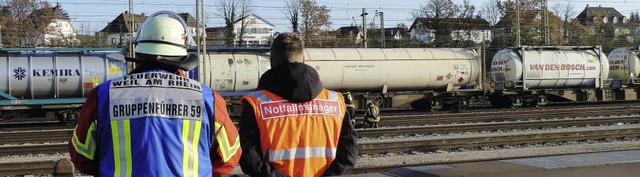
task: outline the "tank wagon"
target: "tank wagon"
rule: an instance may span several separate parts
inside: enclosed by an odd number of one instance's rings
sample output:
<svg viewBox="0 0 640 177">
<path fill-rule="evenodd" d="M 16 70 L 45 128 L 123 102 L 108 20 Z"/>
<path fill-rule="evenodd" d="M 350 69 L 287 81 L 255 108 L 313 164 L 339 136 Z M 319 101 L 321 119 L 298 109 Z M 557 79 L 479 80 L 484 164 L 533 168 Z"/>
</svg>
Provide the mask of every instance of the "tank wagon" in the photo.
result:
<svg viewBox="0 0 640 177">
<path fill-rule="evenodd" d="M 363 105 L 368 100 L 375 100 L 381 103 L 382 107 L 394 107 L 411 103 L 412 107 L 421 109 L 438 110 L 446 106 L 452 106 L 458 109 L 466 108 L 470 99 L 482 94 L 482 69 L 478 48 L 392 48 L 388 49 L 370 48 L 308 48 L 304 51 L 305 63 L 315 68 L 319 73 L 324 86 L 329 89 L 341 91 L 349 91 L 354 93 L 357 105 Z M 256 90 L 260 75 L 270 68 L 268 48 L 244 49 L 239 50 L 219 48 L 220 49 L 209 49 L 204 57 L 203 63 L 206 69 L 200 81 L 227 96 L 241 96 L 246 92 Z M 192 71 L 189 75 L 195 75 L 196 71 Z"/>
<path fill-rule="evenodd" d="M 23 116 L 33 113 L 55 113 L 61 121 L 75 114 L 77 108 L 81 106 L 90 90 L 100 83 L 112 78 L 124 76 L 128 72 L 122 49 L 104 48 L 5 48 L 0 50 L 0 118 L 10 118 Z"/>
<path fill-rule="evenodd" d="M 602 52 L 600 47 L 520 47 L 503 49 L 497 52 L 492 59 L 490 72 L 495 89 L 490 98 L 492 106 L 511 107 L 518 107 L 525 104 L 538 106 L 546 104 L 549 99 L 557 100 L 566 99 L 578 101 L 606 100 L 603 96 L 604 92 L 609 91 L 608 77 L 609 73 L 609 62 L 607 58 Z"/>
<path fill-rule="evenodd" d="M 625 100 L 640 99 L 640 47 L 623 47 L 621 48 L 617 48 L 610 52 L 608 56 L 609 62 L 609 78 L 611 82 L 611 86 L 613 97 L 618 100 Z"/>
</svg>

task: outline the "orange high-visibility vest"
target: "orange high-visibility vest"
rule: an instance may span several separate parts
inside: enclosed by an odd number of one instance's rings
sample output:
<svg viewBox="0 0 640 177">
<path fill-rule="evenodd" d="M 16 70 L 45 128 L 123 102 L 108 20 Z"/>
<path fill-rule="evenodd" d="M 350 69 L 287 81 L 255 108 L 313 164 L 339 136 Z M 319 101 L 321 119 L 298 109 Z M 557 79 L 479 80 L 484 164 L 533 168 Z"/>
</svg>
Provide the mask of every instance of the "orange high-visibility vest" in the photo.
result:
<svg viewBox="0 0 640 177">
<path fill-rule="evenodd" d="M 321 176 L 330 165 L 335 158 L 338 141 L 346 108 L 343 97 L 340 93 L 324 89 L 315 99 L 302 103 L 292 103 L 270 92 L 263 90 L 255 92 L 242 98 L 252 106 L 260 133 L 261 146 L 263 153 L 267 154 L 268 160 L 271 165 L 284 175 L 299 177 Z"/>
</svg>

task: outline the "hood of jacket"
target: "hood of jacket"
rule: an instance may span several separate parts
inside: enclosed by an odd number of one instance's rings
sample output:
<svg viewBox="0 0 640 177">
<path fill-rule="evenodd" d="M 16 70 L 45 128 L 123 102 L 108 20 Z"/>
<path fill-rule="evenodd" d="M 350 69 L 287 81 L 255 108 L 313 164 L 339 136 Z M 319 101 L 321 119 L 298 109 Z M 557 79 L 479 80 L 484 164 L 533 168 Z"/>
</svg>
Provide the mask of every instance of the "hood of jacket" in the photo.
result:
<svg viewBox="0 0 640 177">
<path fill-rule="evenodd" d="M 258 86 L 258 90 L 266 90 L 292 102 L 306 102 L 311 100 L 318 96 L 323 89 L 323 85 L 316 70 L 307 64 L 295 62 L 297 63 L 289 63 L 280 65 L 270 69 L 261 76 Z"/>
</svg>

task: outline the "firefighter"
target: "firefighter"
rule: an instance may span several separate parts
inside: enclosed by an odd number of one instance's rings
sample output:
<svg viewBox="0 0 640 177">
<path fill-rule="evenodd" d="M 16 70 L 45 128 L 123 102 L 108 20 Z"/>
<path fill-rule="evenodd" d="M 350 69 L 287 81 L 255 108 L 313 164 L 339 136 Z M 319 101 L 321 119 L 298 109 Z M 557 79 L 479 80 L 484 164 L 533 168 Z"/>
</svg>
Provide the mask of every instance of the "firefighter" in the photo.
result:
<svg viewBox="0 0 640 177">
<path fill-rule="evenodd" d="M 356 142 L 357 136 L 349 117 L 343 97 L 341 93 L 325 89 L 316 70 L 311 66 L 304 64 L 303 43 L 300 36 L 295 33 L 281 33 L 272 42 L 270 59 L 271 69 L 264 73 L 259 80 L 258 91 L 245 96 L 241 99 L 242 109 L 241 118 L 239 122 L 240 134 L 243 153 L 240 164 L 243 172 L 251 176 L 279 176 L 302 177 L 334 176 L 347 174 L 354 166 L 358 155 Z"/>
<path fill-rule="evenodd" d="M 377 106 L 372 102 L 368 102 L 364 117 L 364 123 L 367 127 L 372 128 L 378 128 L 378 123 L 380 120 L 379 110 Z"/>
<path fill-rule="evenodd" d="M 230 173 L 237 166 L 241 153 L 238 133 L 227 112 L 225 100 L 210 88 L 194 80 L 184 77 L 184 70 L 189 70 L 197 66 L 198 56 L 188 54 L 187 49 L 192 39 L 185 22 L 175 12 L 161 11 L 150 15 L 142 24 L 137 34 L 135 50 L 137 57 L 127 59 L 138 63 L 136 69 L 127 75 L 104 82 L 91 90 L 81 111 L 79 121 L 69 143 L 70 156 L 77 169 L 86 174 L 98 176 L 198 176 L 207 177 Z"/>
<path fill-rule="evenodd" d="M 350 92 L 345 92 L 343 95 L 343 96 L 345 100 L 347 112 L 348 112 L 351 118 L 351 121 L 354 126 L 355 126 L 356 122 L 355 117 L 355 105 L 353 104 L 353 100 L 352 96 Z"/>
</svg>

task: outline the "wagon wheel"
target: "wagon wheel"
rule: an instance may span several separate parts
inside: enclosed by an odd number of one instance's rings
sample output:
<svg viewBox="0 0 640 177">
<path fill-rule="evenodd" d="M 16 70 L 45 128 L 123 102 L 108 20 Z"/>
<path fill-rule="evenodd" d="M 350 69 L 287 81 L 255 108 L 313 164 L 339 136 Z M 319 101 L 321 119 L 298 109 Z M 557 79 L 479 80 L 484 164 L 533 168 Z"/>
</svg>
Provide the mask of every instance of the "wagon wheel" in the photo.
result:
<svg viewBox="0 0 640 177">
<path fill-rule="evenodd" d="M 443 108 L 442 102 L 438 99 L 433 99 L 432 101 L 431 99 L 427 106 L 429 111 L 432 112 L 436 112 Z"/>
<path fill-rule="evenodd" d="M 55 113 L 56 117 L 59 121 L 60 123 L 67 124 L 73 124 L 77 123 L 79 116 L 79 112 L 75 110 L 62 110 Z"/>
<path fill-rule="evenodd" d="M 522 97 L 519 96 L 515 96 L 511 98 L 511 105 L 510 103 L 511 108 L 517 108 L 522 106 L 523 105 L 523 101 Z"/>
<path fill-rule="evenodd" d="M 384 107 L 383 102 L 384 104 L 384 99 L 381 95 L 377 95 L 374 99 L 373 103 L 379 106 L 379 108 L 380 108 Z"/>
<path fill-rule="evenodd" d="M 545 96 L 543 95 L 539 95 L 541 96 L 537 97 L 535 105 L 535 107 L 538 107 L 543 106 L 547 104 L 547 100 Z"/>
<path fill-rule="evenodd" d="M 463 98 L 459 100 L 458 101 L 455 107 L 455 111 L 461 111 L 465 110 L 468 106 L 468 100 L 465 98 Z"/>
</svg>

